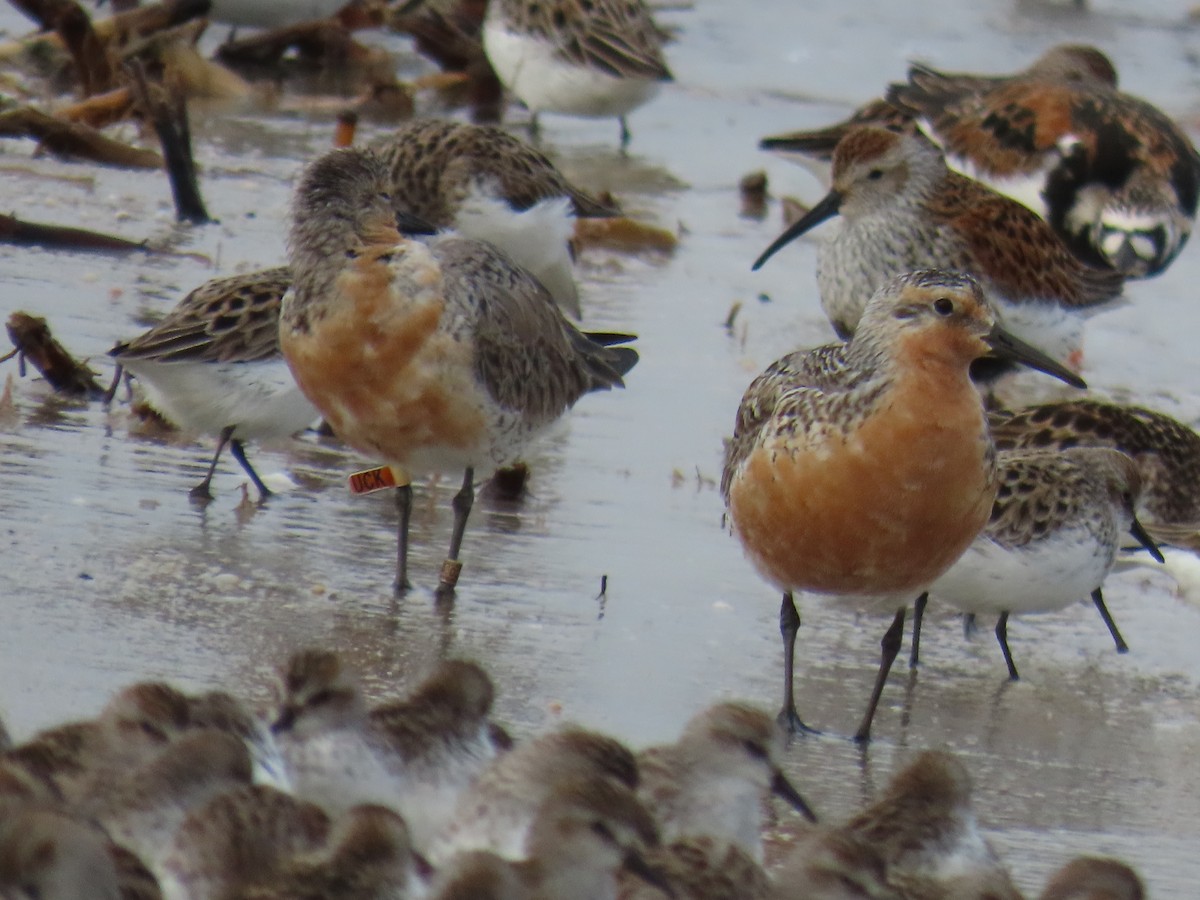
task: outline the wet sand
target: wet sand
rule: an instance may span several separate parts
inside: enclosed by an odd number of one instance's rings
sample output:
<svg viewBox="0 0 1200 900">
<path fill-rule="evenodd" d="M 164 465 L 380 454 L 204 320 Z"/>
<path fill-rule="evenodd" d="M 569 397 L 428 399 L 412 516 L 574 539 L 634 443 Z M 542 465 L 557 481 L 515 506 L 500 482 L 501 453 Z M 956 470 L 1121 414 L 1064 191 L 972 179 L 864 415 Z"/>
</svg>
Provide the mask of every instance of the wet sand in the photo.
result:
<svg viewBox="0 0 1200 900">
<path fill-rule="evenodd" d="M 613 190 L 634 216 L 683 234 L 673 257 L 585 251 L 580 270 L 587 327 L 637 332 L 642 358 L 623 391 L 585 397 L 561 429 L 532 452 L 530 495 L 518 505 L 481 498 L 464 541 L 465 567 L 453 610 L 437 610 L 431 596 L 448 540 L 457 472 L 416 493 L 411 571 L 418 589 L 399 602 L 391 596 L 396 524 L 390 496 L 349 497 L 344 477 L 364 460 L 314 436 L 250 452 L 260 474 L 288 473 L 297 486 L 257 509 L 240 508 L 242 472 L 223 460 L 208 508 L 196 508 L 186 494 L 208 463 L 212 441 L 147 437 L 122 404 L 111 411 L 54 397 L 34 378 L 14 381 L 15 407 L 0 414 L 0 711 L 17 735 L 96 710 L 118 685 L 158 677 L 195 689 L 223 685 L 265 700 L 273 666 L 297 645 L 333 645 L 361 666 L 376 697 L 398 694 L 444 653 L 478 658 L 497 678 L 501 713 L 520 733 L 571 718 L 641 743 L 670 738 L 689 715 L 717 697 L 744 697 L 774 708 L 780 698 L 778 595 L 757 577 L 724 527 L 715 482 L 739 397 L 752 376 L 785 351 L 832 339 L 816 298 L 814 242 L 800 241 L 753 275 L 748 265 L 781 228 L 777 203 L 763 222 L 738 218 L 737 181 L 749 170 L 766 168 L 773 193 L 816 199 L 822 187 L 802 169 L 755 150 L 759 136 L 834 120 L 902 74 L 916 56 L 949 70 L 1011 71 L 1057 41 L 1092 41 L 1114 57 L 1124 86 L 1190 123 L 1196 111 L 1195 31 L 1176 4 L 1104 5 L 1088 16 L 1041 14 L 1008 2 L 910 4 L 866 12 L 839 3 L 755 3 L 756 19 L 735 20 L 733 4 L 705 3 L 660 17 L 682 31 L 667 53 L 679 83 L 630 118 L 634 139 L 627 159 L 617 155 L 617 124 L 544 117 L 544 140 L 568 174 L 586 188 Z M 1155 897 L 1187 896 L 1200 878 L 1200 658 L 1200 613 L 1162 572 L 1140 569 L 1112 577 L 1104 593 L 1132 651 L 1119 657 L 1091 604 L 1010 622 L 1009 637 L 1023 681 L 1009 685 L 988 623 L 967 643 L 957 619 L 930 609 L 918 674 L 896 667 L 866 750 L 840 737 L 853 731 L 870 689 L 886 620 L 857 617 L 805 597 L 798 651 L 798 703 L 806 720 L 830 734 L 793 742 L 789 773 L 825 818 L 844 816 L 874 796 L 898 763 L 926 746 L 962 753 L 977 781 L 979 814 L 1028 892 L 1073 853 L 1115 853 L 1141 869 Z M 48 316 L 58 337 L 108 375 L 104 352 L 208 278 L 281 262 L 291 177 L 331 140 L 330 118 L 195 109 L 193 127 L 205 198 L 219 225 L 177 226 L 165 177 L 35 159 L 30 142 L 0 142 L 0 200 L 22 217 L 101 228 L 135 239 L 151 237 L 216 260 L 153 256 L 104 257 L 0 246 L 4 307 Z M 1192 346 L 1200 250 L 1190 245 L 1166 275 L 1128 288 L 1129 304 L 1089 322 L 1084 374 L 1098 394 L 1152 405 L 1193 424 L 1200 420 L 1200 370 Z M 401 39 L 365 36 L 395 49 L 402 75 L 425 70 Z M 25 24 L 5 7 L 0 25 L 20 34 Z M 722 326 L 733 302 L 743 303 L 731 334 Z"/>
</svg>

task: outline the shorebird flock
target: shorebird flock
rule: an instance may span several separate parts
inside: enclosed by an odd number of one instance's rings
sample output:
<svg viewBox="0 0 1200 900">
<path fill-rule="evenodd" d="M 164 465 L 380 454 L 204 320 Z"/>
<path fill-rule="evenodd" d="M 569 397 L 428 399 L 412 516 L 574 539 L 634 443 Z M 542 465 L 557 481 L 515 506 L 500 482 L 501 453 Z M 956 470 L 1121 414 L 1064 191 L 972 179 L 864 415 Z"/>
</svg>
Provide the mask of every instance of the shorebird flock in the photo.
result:
<svg viewBox="0 0 1200 900">
<path fill-rule="evenodd" d="M 190 695 L 162 682 L 140 682 L 118 692 L 96 718 L 48 729 L 15 746 L 0 744 L 0 896 L 17 900 L 512 900 L 711 900 L 936 900 L 1020 900 L 1004 863 L 982 835 L 972 807 L 972 783 L 964 762 L 944 751 L 925 751 L 897 771 L 877 801 L 842 823 L 822 822 L 783 772 L 785 733 L 765 710 L 740 702 L 719 702 L 691 717 L 676 742 L 634 750 L 606 734 L 570 723 L 517 742 L 493 716 L 494 683 L 479 665 L 462 659 L 446 659 L 400 699 L 370 703 L 352 668 L 331 651 L 306 648 L 281 664 L 272 705 L 261 713 L 226 691 Z M 1141 900 L 1145 893 L 1138 874 L 1115 858 L 1081 857 L 1066 861 L 1041 893 L 1042 900 Z M 778 832 L 783 815 L 793 836 L 771 872 L 765 865 L 767 829 Z M 784 801 L 795 813 L 774 810 L 772 797 Z"/>
<path fill-rule="evenodd" d="M 829 192 L 744 268 L 789 264 L 787 244 L 823 224 L 815 285 L 839 343 L 789 352 L 751 381 L 731 419 L 720 485 L 729 527 L 764 580 L 782 594 L 783 707 L 776 717 L 745 703 L 723 702 L 695 715 L 675 744 L 638 751 L 580 725 L 515 740 L 491 715 L 495 686 L 475 662 L 447 659 L 405 697 L 371 705 L 351 668 L 329 650 L 300 650 L 280 667 L 274 706 L 262 713 L 232 694 L 188 695 L 165 683 L 140 683 L 118 693 L 95 720 L 59 726 L 14 744 L 0 729 L 0 897 L 359 898 L 1015 898 L 1021 895 L 974 820 L 967 764 L 944 751 L 925 751 L 896 773 L 880 800 L 842 824 L 825 823 L 783 773 L 786 738 L 815 731 L 799 714 L 793 683 L 800 619 L 795 593 L 814 593 L 832 610 L 889 616 L 874 686 L 853 738 L 866 743 L 913 608 L 911 666 L 918 666 L 921 620 L 929 603 L 991 617 L 1010 679 L 1019 677 L 1008 639 L 1009 617 L 1091 600 L 1121 653 L 1129 649 L 1105 603 L 1101 585 L 1127 549 L 1162 560 L 1159 544 L 1200 550 L 1200 435 L 1154 409 L 1088 398 L 1020 409 L 998 408 L 993 389 L 1022 365 L 1081 390 L 1085 321 L 1120 302 L 1127 281 L 1161 274 L 1186 246 L 1200 193 L 1200 159 L 1184 132 L 1152 104 L 1119 91 L 1114 63 L 1092 46 L 1056 46 L 1015 75 L 946 74 L 919 64 L 840 124 L 762 139 L 762 147 L 828 165 Z M 437 595 L 455 596 L 477 479 L 519 462 L 530 446 L 588 393 L 636 386 L 638 355 L 653 352 L 630 333 L 586 330 L 571 248 L 576 219 L 621 215 L 615 203 L 572 185 L 538 147 L 499 127 L 422 118 L 377 142 L 298 161 L 285 259 L 195 287 L 158 324 L 109 352 L 166 419 L 218 442 L 206 476 L 191 492 L 204 499 L 227 446 L 265 502 L 272 493 L 247 458 L 246 442 L 291 435 L 318 422 L 377 466 L 349 476 L 353 491 L 394 490 L 398 522 L 394 591 L 403 595 L 425 579 L 408 565 L 414 477 L 437 472 L 463 475 Z M 619 119 L 622 148 L 632 139 L 626 116 L 673 78 L 662 53 L 667 36 L 640 0 L 491 0 L 478 37 L 500 81 L 533 115 L 558 114 Z M 1142 898 L 1139 876 L 1115 859 L 1069 860 L 1041 893 L 1045 900 Z M 796 809 L 791 839 L 766 868 L 764 812 L 772 795 Z"/>
</svg>

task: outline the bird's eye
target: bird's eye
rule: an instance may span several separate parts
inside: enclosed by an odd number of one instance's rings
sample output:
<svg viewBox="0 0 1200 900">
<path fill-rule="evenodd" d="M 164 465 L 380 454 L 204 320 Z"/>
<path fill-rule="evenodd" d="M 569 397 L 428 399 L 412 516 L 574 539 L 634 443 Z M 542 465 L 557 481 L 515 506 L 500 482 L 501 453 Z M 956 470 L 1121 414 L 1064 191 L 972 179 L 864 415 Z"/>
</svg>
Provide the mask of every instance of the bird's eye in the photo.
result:
<svg viewBox="0 0 1200 900">
<path fill-rule="evenodd" d="M 323 690 L 315 693 L 309 698 L 308 705 L 313 706 L 323 705 L 331 701 L 334 696 L 333 692 L 328 690 Z"/>
<path fill-rule="evenodd" d="M 954 312 L 954 304 L 951 299 L 943 297 L 934 301 L 933 306 L 936 313 L 941 316 L 946 317 L 950 315 Z"/>
<path fill-rule="evenodd" d="M 868 174 L 868 179 L 874 181 L 880 180 L 883 176 L 884 172 L 880 169 L 871 169 Z"/>
<path fill-rule="evenodd" d="M 591 830 L 603 840 L 609 843 L 616 844 L 616 837 L 606 824 L 600 821 L 596 821 L 591 824 Z"/>
<path fill-rule="evenodd" d="M 385 191 L 381 191 L 378 195 L 380 199 L 386 202 L 391 202 L 391 194 Z"/>
<path fill-rule="evenodd" d="M 744 748 L 751 757 L 755 759 L 767 759 L 767 751 L 764 746 L 756 742 L 748 740 L 743 742 Z"/>
</svg>

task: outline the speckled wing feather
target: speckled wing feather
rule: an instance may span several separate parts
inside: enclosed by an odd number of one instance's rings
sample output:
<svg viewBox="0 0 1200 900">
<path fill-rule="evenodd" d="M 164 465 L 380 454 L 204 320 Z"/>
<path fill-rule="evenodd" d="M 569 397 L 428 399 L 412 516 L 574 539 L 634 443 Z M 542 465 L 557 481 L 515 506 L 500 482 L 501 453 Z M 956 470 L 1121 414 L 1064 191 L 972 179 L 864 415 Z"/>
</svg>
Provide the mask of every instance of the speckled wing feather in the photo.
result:
<svg viewBox="0 0 1200 900">
<path fill-rule="evenodd" d="M 1129 95 L 1082 85 L 1060 87 L 1063 103 L 1069 103 L 1071 113 L 1070 132 L 1078 137 L 1084 170 L 1088 177 L 1116 186 L 1125 183 L 1137 169 L 1143 169 L 1168 182 L 1174 189 L 1181 205 L 1190 216 L 1195 214 L 1200 183 L 1200 159 L 1190 141 L 1171 119 L 1151 104 Z"/>
<path fill-rule="evenodd" d="M 952 227 L 965 242 L 971 259 L 963 261 L 962 269 L 988 278 L 1007 299 L 1016 302 L 1037 299 L 1052 300 L 1065 308 L 1080 309 L 1106 304 L 1121 295 L 1125 277 L 1115 270 L 1092 269 L 1073 256 L 1047 223 L 1022 204 L 988 189 L 976 181 L 950 172 L 939 190 L 923 204 L 933 219 Z"/>
<path fill-rule="evenodd" d="M 445 293 L 448 305 L 474 309 L 477 316 L 474 336 L 477 373 L 497 403 L 535 422 L 551 422 L 587 392 L 622 386 L 621 372 L 630 368 L 637 355 L 627 347 L 605 347 L 584 337 L 563 316 L 543 286 L 486 243 L 450 236 L 436 238 L 428 245 L 443 271 Z"/>
<path fill-rule="evenodd" d="M 990 539 L 1006 547 L 1019 547 L 1041 538 L 1059 528 L 1066 522 L 1078 518 L 1078 510 L 1087 493 L 1082 484 L 1087 475 L 1055 451 L 1007 451 L 997 454 L 998 489 L 991 516 L 985 532 Z"/>
<path fill-rule="evenodd" d="M 979 92 L 970 84 L 922 65 L 910 68 L 908 84 L 891 84 L 886 96 L 888 100 L 915 116 L 925 118 L 949 155 L 970 158 L 983 171 L 996 177 L 1035 173 L 1042 167 L 1041 154 L 1057 152 L 1058 142 L 1070 130 L 1071 124 L 1068 96 L 1043 83 L 1025 83 L 1015 80 L 1005 81 L 989 91 Z"/>
<path fill-rule="evenodd" d="M 793 837 L 787 856 L 774 872 L 773 900 L 793 900 L 798 897 L 864 900 L 914 900 L 925 895 L 910 896 L 894 890 L 888 881 L 888 871 L 879 849 L 847 830 L 825 827 L 809 828 Z M 933 894 L 927 900 L 933 900 L 939 895 Z"/>
<path fill-rule="evenodd" d="M 1078 446 L 1110 447 L 1123 451 L 1137 462 L 1144 481 L 1143 504 L 1157 524 L 1200 522 L 1200 435 L 1175 419 L 1149 409 L 1088 400 L 1041 405 L 1017 413 L 995 416 L 990 424 L 997 449 L 1037 448 L 1062 449 Z"/>
<path fill-rule="evenodd" d="M 1019 897 L 1003 865 L 979 834 L 970 799 L 970 780 L 962 763 L 943 751 L 925 751 L 913 762 L 894 776 L 880 799 L 848 822 L 843 828 L 879 853 L 885 862 L 889 881 L 896 875 L 938 876 L 938 881 L 964 879 L 993 886 L 990 893 L 948 893 L 944 896 L 996 897 L 1005 900 Z M 1004 890 L 994 890 L 996 885 L 1008 885 Z"/>
<path fill-rule="evenodd" d="M 548 37 L 556 34 L 560 40 L 559 54 L 572 62 L 583 63 L 616 77 L 637 77 L 665 81 L 673 80 L 661 53 L 663 34 L 656 26 L 643 0 L 556 0 L 550 14 L 555 23 L 564 22 L 568 27 L 545 31 Z"/>
<path fill-rule="evenodd" d="M 278 328 L 281 298 L 291 284 L 290 270 L 286 266 L 231 277 L 212 280 L 189 293 L 162 321 L 138 338 L 117 345 L 109 353 L 119 362 L 124 359 L 144 359 L 162 362 L 184 361 L 203 362 L 252 362 L 279 357 Z"/>
<path fill-rule="evenodd" d="M 846 394 L 861 383 L 865 376 L 847 364 L 845 354 L 846 344 L 839 343 L 791 353 L 777 360 L 752 381 L 744 394 L 738 410 L 732 437 L 728 440 L 721 484 L 722 495 L 728 501 L 728 491 L 736 470 L 762 438 L 762 430 L 777 412 L 786 414 L 789 421 L 800 425 L 818 423 L 824 428 L 837 419 L 828 419 L 823 413 L 838 395 Z M 847 418 L 846 425 L 852 424 L 854 420 Z"/>
<path fill-rule="evenodd" d="M 999 177 L 1034 173 L 1043 167 L 1044 154 L 1070 155 L 1072 174 L 1079 182 L 1097 180 L 1115 189 L 1125 183 L 1136 168 L 1145 167 L 1170 181 L 1189 215 L 1195 212 L 1200 181 L 1200 162 L 1190 142 L 1169 118 L 1153 106 L 1097 80 L 1078 81 L 1031 76 L 1006 80 L 991 90 L 980 91 L 970 83 L 920 65 L 911 68 L 908 84 L 891 85 L 886 98 L 916 116 L 925 117 L 949 154 L 969 158 L 982 172 Z"/>
<path fill-rule="evenodd" d="M 389 168 L 392 196 L 399 206 L 439 227 L 452 228 L 458 204 L 462 202 L 473 182 L 483 181 L 516 210 L 522 211 L 547 198 L 569 197 L 577 217 L 611 217 L 620 213 L 571 184 L 542 152 L 499 128 L 438 120 L 421 120 L 403 125 L 374 148 Z"/>
<path fill-rule="evenodd" d="M 676 897 L 709 900 L 765 900 L 770 890 L 770 880 L 763 868 L 735 844 L 705 835 L 694 835 L 674 841 L 647 854 L 647 862 L 665 876 Z M 621 872 L 617 895 L 620 900 L 662 900 L 663 891 L 626 872 Z"/>
</svg>

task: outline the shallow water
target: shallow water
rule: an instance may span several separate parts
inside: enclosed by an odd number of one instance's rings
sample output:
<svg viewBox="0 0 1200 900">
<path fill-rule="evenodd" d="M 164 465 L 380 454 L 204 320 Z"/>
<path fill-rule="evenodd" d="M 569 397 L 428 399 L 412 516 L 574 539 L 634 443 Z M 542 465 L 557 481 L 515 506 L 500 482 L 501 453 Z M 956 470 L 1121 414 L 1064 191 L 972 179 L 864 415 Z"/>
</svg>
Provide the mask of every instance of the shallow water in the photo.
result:
<svg viewBox="0 0 1200 900">
<path fill-rule="evenodd" d="M 586 397 L 556 435 L 530 452 L 531 494 L 517 506 L 481 497 L 467 533 L 463 578 L 453 610 L 437 610 L 430 595 L 448 539 L 456 473 L 418 494 L 413 525 L 415 593 L 393 600 L 394 510 L 389 497 L 350 498 L 343 479 L 364 461 L 312 436 L 250 453 L 261 473 L 287 473 L 299 486 L 250 511 L 240 508 L 242 474 L 223 461 L 210 507 L 195 508 L 185 490 L 204 473 L 211 442 L 147 437 L 126 411 L 56 399 L 35 379 L 14 381 L 15 409 L 0 414 L 0 711 L 17 734 L 95 711 L 114 688 L 136 679 L 168 678 L 189 689 L 223 685 L 265 699 L 272 667 L 297 645 L 330 644 L 363 668 L 375 697 L 395 695 L 445 653 L 478 658 L 498 679 L 501 714 L 520 731 L 578 719 L 640 743 L 668 739 L 695 710 L 718 697 L 746 697 L 773 707 L 779 698 L 778 601 L 722 526 L 718 478 L 722 444 L 746 383 L 779 354 L 832 337 L 816 299 L 814 244 L 802 241 L 753 275 L 748 265 L 781 227 L 777 205 L 763 223 L 738 218 L 737 179 L 754 168 L 766 168 L 773 192 L 816 199 L 822 188 L 806 171 L 755 150 L 759 136 L 838 118 L 920 57 L 947 69 L 1006 71 L 1025 64 L 1050 43 L 1092 41 L 1114 56 L 1125 86 L 1187 121 L 1195 116 L 1195 31 L 1178 4 L 1102 4 L 1088 16 L 1040 12 L 1024 4 L 935 2 L 871 7 L 759 0 L 753 17 L 735 18 L 735 5 L 711 2 L 661 16 L 681 33 L 669 52 L 678 83 L 630 119 L 635 139 L 627 159 L 616 154 L 617 125 L 545 118 L 545 139 L 565 170 L 585 187 L 613 190 L 634 215 L 683 234 L 675 255 L 630 257 L 589 249 L 580 261 L 587 326 L 637 332 L 642 358 L 623 391 Z M 1046 873 L 1075 853 L 1116 853 L 1138 866 L 1158 897 L 1191 895 L 1200 876 L 1200 658 L 1200 614 L 1162 573 L 1140 568 L 1111 578 L 1105 596 L 1133 651 L 1120 657 L 1090 605 L 1011 623 L 1010 638 L 1024 680 L 1011 686 L 987 628 L 965 643 L 957 620 L 930 612 L 919 675 L 896 669 L 865 751 L 836 736 L 796 741 L 788 758 L 797 782 L 825 817 L 844 816 L 875 795 L 896 765 L 926 746 L 961 752 L 977 780 L 979 813 L 1026 889 L 1036 891 Z M 329 145 L 331 117 L 194 110 L 193 130 L 205 197 L 220 225 L 176 226 L 165 177 L 35 159 L 29 143 L 0 142 L 0 202 L 28 219 L 85 224 L 138 239 L 151 237 L 215 260 L 137 254 L 117 258 L 0 247 L 5 314 L 16 308 L 47 316 L 59 339 L 108 374 L 103 354 L 207 278 L 280 262 L 290 181 L 300 164 Z M 1129 287 L 1130 304 L 1090 322 L 1085 375 L 1098 393 L 1153 405 L 1195 424 L 1200 417 L 1197 361 L 1190 343 L 1200 251 L 1190 246 L 1166 276 Z M 856 617 L 806 598 L 798 656 L 798 697 L 805 720 L 835 735 L 852 732 L 868 694 L 886 621 Z M 401 40 L 365 37 L 396 49 L 403 73 L 421 70 Z M 5 7 L 0 26 L 21 33 L 24 23 Z M 732 334 L 722 326 L 733 303 L 743 303 Z"/>
</svg>

